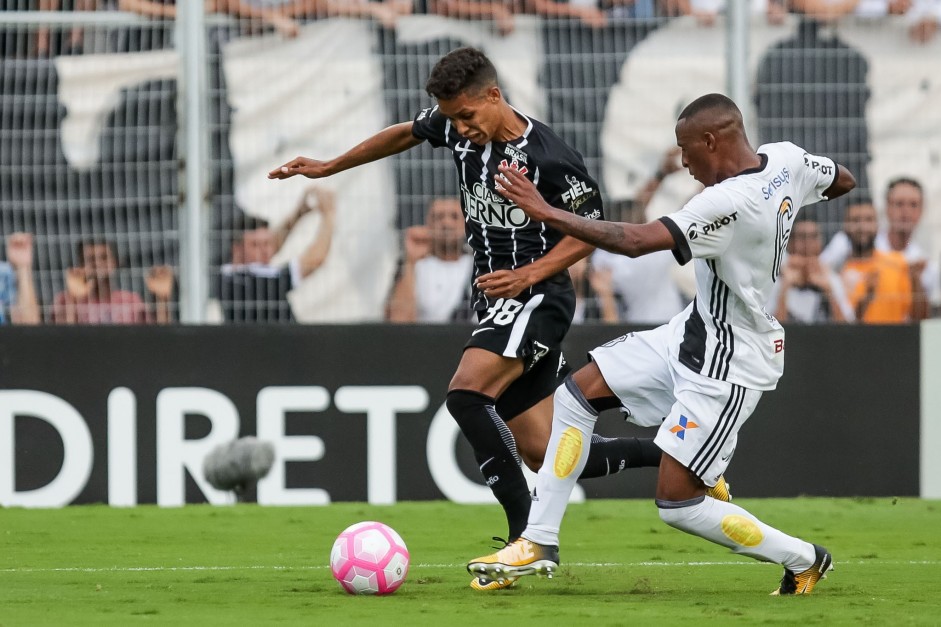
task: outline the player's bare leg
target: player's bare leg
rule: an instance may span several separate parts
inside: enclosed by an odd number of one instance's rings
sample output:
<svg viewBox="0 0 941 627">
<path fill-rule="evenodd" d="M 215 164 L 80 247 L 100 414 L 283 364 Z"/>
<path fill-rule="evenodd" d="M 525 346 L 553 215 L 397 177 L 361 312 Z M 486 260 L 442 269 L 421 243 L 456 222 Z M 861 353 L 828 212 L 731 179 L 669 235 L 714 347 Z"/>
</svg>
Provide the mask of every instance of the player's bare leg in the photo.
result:
<svg viewBox="0 0 941 627">
<path fill-rule="evenodd" d="M 553 401 L 552 394 L 510 420 L 508 425 L 516 440 L 519 454 L 526 466 L 534 472 L 538 472 L 542 466 L 551 432 L 551 421 Z"/>
</svg>

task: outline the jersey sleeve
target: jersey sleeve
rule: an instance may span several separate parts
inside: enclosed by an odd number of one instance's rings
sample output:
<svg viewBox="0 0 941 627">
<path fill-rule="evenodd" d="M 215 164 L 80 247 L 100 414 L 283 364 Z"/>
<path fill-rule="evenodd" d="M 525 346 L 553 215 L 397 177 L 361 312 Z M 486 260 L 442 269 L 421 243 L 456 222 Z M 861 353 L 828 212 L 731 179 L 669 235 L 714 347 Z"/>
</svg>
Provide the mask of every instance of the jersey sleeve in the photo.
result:
<svg viewBox="0 0 941 627">
<path fill-rule="evenodd" d="M 448 119 L 438 111 L 438 106 L 433 107 L 425 108 L 418 112 L 413 120 L 412 131 L 413 136 L 419 139 L 425 140 L 435 147 L 442 147 L 447 146 Z"/>
<path fill-rule="evenodd" d="M 674 240 L 674 247 L 672 251 L 676 259 L 683 266 L 693 258 L 712 258 L 721 255 L 728 247 L 733 237 L 739 213 L 730 207 L 728 202 L 720 202 L 726 198 L 717 192 L 708 189 L 690 200 L 681 210 L 659 219 L 670 232 Z"/>
<path fill-rule="evenodd" d="M 838 176 L 838 169 L 836 163 L 831 158 L 810 154 L 793 145 L 795 150 L 800 152 L 799 161 L 796 167 L 803 185 L 804 196 L 801 200 L 800 206 L 809 205 L 827 199 L 824 193 L 836 180 Z"/>
<path fill-rule="evenodd" d="M 587 169 L 581 159 L 575 159 L 571 161 L 553 164 L 544 168 L 540 175 L 540 180 L 545 182 L 545 186 L 541 191 L 546 202 L 552 206 L 564 209 L 588 219 L 604 219 L 603 203 L 598 183 L 588 174 Z"/>
</svg>

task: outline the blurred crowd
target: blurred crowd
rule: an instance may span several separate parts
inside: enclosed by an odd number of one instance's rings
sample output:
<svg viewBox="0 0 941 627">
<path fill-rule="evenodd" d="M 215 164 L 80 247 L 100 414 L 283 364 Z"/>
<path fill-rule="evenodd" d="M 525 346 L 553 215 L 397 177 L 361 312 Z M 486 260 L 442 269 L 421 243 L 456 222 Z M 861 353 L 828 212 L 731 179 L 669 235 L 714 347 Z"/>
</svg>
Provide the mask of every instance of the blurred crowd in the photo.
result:
<svg viewBox="0 0 941 627">
<path fill-rule="evenodd" d="M 412 14 L 432 14 L 447 17 L 491 22 L 496 31 L 505 35 L 514 32 L 516 16 L 527 14 L 558 20 L 575 20 L 590 28 L 602 28 L 616 20 L 693 16 L 702 25 L 711 27 L 725 10 L 726 0 L 205 0 L 205 12 L 231 15 L 239 19 L 246 31 L 273 30 L 287 37 L 296 36 L 300 25 L 308 21 L 333 17 L 349 17 L 375 20 L 386 28 L 393 28 L 400 17 Z M 822 23 L 830 23 L 847 16 L 877 18 L 889 15 L 904 15 L 910 22 L 910 35 L 913 41 L 926 42 L 936 36 L 941 22 L 941 0 L 749 0 L 751 13 L 763 16 L 772 24 L 781 23 L 789 12 L 801 15 Z M 177 0 L 1 0 L 0 11 L 75 11 L 118 10 L 138 14 L 155 19 L 175 19 Z M 83 28 L 75 27 L 54 34 L 52 29 L 42 26 L 29 43 L 24 41 L 15 53 L 43 56 L 54 54 L 78 54 L 84 50 Z"/>
<path fill-rule="evenodd" d="M 873 198 L 857 197 L 842 209 L 843 228 L 828 230 L 811 209 L 793 227 L 777 289 L 766 309 L 785 323 L 906 323 L 941 314 L 941 274 L 938 261 L 919 246 L 917 236 L 928 202 L 921 182 L 911 177 L 897 177 Z M 0 252 L 0 324 L 163 324 L 177 320 L 177 276 L 171 259 L 143 266 L 140 279 L 129 287 L 121 272 L 127 255 L 108 237 L 86 237 L 69 247 L 55 284 L 63 287 L 44 301 L 35 283 L 34 233 L 6 228 Z M 603 29 L 620 20 L 658 20 L 690 15 L 705 29 L 715 25 L 726 8 L 722 0 L 205 0 L 206 12 L 236 16 L 242 33 L 274 32 L 290 39 L 306 21 L 335 17 L 364 18 L 390 29 L 404 16 L 420 13 L 491 23 L 496 34 L 513 33 L 517 15 L 528 14 L 576 22 L 584 29 Z M 315 184 L 302 195 L 290 216 L 275 226 L 236 210 L 227 226 L 234 234 L 222 251 L 212 302 L 214 320 L 229 322 L 292 322 L 295 318 L 288 295 L 299 282 L 318 271 L 333 249 L 335 204 L 332 192 Z M 436 194 L 424 208 L 424 222 L 403 224 L 400 262 L 384 314 L 390 322 L 450 322 L 470 320 L 468 300 L 473 263 L 465 244 L 463 215 L 457 197 Z M 576 322 L 651 324 L 667 321 L 691 300 L 695 288 L 688 269 L 678 269 L 669 251 L 635 260 L 598 251 L 570 269 L 579 297 Z M 904 15 L 914 46 L 932 41 L 941 23 L 941 0 L 751 0 L 751 11 L 777 24 L 793 12 L 817 24 L 829 24 L 848 16 L 864 19 Z M 6 31 L 0 41 L 0 51 L 5 59 L 42 58 L 82 54 L 91 48 L 84 28 L 46 26 L 42 22 L 19 38 Z M 125 11 L 156 20 L 174 20 L 177 9 L 175 0 L 0 0 L 3 11 Z M 676 151 L 669 151 L 633 200 L 607 203 L 608 219 L 637 222 L 655 219 L 649 205 L 668 176 L 685 176 Z M 297 224 L 313 213 L 317 228 L 301 253 L 283 264 L 272 262 Z M 172 28 L 157 35 L 123 33 L 123 42 L 106 41 L 106 48 L 121 50 L 172 46 Z"/>
</svg>

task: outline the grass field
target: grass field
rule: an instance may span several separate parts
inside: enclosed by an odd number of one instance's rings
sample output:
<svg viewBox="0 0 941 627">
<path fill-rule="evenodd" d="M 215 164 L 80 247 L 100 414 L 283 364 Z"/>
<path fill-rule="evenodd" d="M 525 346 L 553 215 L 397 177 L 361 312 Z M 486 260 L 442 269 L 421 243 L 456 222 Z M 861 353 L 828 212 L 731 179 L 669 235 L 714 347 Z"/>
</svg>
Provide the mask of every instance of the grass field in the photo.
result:
<svg viewBox="0 0 941 627">
<path fill-rule="evenodd" d="M 513 589 L 491 593 L 472 592 L 464 566 L 466 559 L 490 552 L 489 536 L 504 530 L 497 507 L 463 506 L 443 502 L 403 503 L 388 508 L 346 503 L 314 508 L 208 507 L 111 509 L 100 505 L 50 510 L 0 509 L 0 625 L 138 624 L 317 625 L 555 625 L 826 624 L 941 624 L 941 503 L 908 499 L 825 499 L 743 500 L 738 502 L 774 526 L 828 546 L 834 554 L 837 569 L 808 597 L 768 597 L 781 575 L 779 567 L 755 562 L 663 525 L 650 501 L 593 501 L 571 507 L 563 528 L 561 574 L 552 580 L 525 578 Z M 390 597 L 351 597 L 341 591 L 326 566 L 335 535 L 350 523 L 368 519 L 385 521 L 399 531 L 409 546 L 412 562 L 407 582 Z"/>
</svg>

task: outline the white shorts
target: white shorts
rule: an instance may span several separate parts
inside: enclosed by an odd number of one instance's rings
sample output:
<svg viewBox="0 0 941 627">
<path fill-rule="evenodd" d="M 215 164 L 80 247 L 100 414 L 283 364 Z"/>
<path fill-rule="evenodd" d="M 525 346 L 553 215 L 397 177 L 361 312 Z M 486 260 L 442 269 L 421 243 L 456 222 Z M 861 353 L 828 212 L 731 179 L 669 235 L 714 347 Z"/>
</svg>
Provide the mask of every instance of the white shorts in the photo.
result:
<svg viewBox="0 0 941 627">
<path fill-rule="evenodd" d="M 659 426 L 655 442 L 663 451 L 679 461 L 712 488 L 727 468 L 736 444 L 738 431 L 756 407 L 762 392 L 697 374 L 678 362 L 669 352 L 673 333 L 669 324 L 649 331 L 627 334 L 589 352 L 609 387 L 621 400 L 628 420 L 642 426 Z"/>
</svg>

